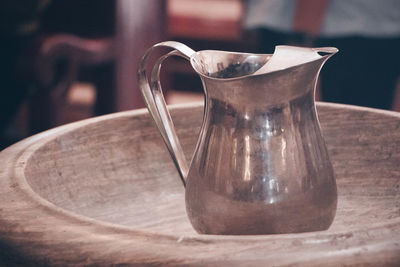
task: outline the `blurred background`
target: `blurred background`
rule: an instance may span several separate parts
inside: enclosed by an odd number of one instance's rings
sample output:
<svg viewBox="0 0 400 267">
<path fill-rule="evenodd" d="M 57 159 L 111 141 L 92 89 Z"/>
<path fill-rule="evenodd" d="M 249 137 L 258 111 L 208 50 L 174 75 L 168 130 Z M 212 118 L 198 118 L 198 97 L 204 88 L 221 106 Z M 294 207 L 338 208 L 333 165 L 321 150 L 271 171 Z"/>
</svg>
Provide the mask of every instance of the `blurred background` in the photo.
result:
<svg viewBox="0 0 400 267">
<path fill-rule="evenodd" d="M 0 55 L 0 149 L 31 135 L 59 125 L 99 115 L 145 107 L 136 82 L 137 64 L 147 48 L 158 42 L 166 40 L 176 40 L 186 44 L 195 50 L 210 49 L 263 53 L 273 53 L 275 45 L 284 44 L 303 46 L 336 46 L 340 51 L 323 67 L 316 96 L 318 100 L 400 111 L 399 65 L 400 61 L 400 1 L 394 0 L 163 0 L 1 0 L 0 5 L 0 28 L 1 32 Z M 186 61 L 172 57 L 166 63 L 162 71 L 162 80 L 167 100 L 169 104 L 203 100 L 201 81 Z"/>
</svg>

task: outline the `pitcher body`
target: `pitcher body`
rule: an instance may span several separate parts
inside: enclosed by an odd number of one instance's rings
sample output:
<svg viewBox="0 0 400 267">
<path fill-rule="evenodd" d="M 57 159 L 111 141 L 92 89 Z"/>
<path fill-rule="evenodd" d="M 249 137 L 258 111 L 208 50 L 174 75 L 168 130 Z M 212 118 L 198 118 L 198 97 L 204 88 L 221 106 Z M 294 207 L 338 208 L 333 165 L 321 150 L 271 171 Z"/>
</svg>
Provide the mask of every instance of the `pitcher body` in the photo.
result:
<svg viewBox="0 0 400 267">
<path fill-rule="evenodd" d="M 268 86 L 276 86 L 276 80 L 266 81 L 251 80 L 246 82 L 248 93 L 244 95 L 235 92 L 236 83 L 242 83 L 242 80 L 225 81 L 223 85 L 220 81 L 204 81 L 207 93 L 205 117 L 198 144 L 191 163 L 187 180 L 186 193 L 186 207 L 191 223 L 198 232 L 213 234 L 252 234 L 289 233 L 328 229 L 335 215 L 337 198 L 336 187 L 333 171 L 321 132 L 316 114 L 313 100 L 315 77 L 310 77 L 308 81 L 303 77 L 302 82 L 295 78 L 296 82 L 288 87 L 279 86 L 276 92 Z M 287 99 L 281 98 L 284 94 L 294 96 Z M 282 92 L 297 90 L 297 92 Z M 273 98 L 277 92 L 277 99 Z"/>
</svg>

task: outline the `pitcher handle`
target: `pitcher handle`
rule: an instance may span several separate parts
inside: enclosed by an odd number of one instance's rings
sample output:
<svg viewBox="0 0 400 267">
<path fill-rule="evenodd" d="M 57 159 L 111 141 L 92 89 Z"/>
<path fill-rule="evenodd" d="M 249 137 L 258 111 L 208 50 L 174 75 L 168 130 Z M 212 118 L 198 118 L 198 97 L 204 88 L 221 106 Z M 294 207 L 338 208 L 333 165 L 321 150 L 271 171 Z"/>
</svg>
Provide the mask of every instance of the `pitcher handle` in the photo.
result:
<svg viewBox="0 0 400 267">
<path fill-rule="evenodd" d="M 173 41 L 165 41 L 157 44 L 148 49 L 140 61 L 137 74 L 139 85 L 147 107 L 159 130 L 170 154 L 179 173 L 182 182 L 185 187 L 186 183 L 186 179 L 188 174 L 189 166 L 178 138 L 176 133 L 175 128 L 166 104 L 163 94 L 159 77 L 161 65 L 166 58 L 173 55 L 177 55 L 189 60 L 191 56 L 196 51 L 181 43 Z M 147 77 L 145 68 L 148 57 L 155 47 L 166 47 L 174 49 L 174 50 L 160 57 L 153 66 L 150 83 L 149 82 Z"/>
</svg>

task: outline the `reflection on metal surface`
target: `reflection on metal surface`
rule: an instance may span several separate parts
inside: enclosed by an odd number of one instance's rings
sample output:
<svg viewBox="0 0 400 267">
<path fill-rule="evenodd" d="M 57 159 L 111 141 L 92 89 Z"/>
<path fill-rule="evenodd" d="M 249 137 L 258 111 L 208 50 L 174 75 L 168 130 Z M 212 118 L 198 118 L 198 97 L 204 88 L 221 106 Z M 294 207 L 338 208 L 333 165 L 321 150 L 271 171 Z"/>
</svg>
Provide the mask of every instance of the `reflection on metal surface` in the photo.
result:
<svg viewBox="0 0 400 267">
<path fill-rule="evenodd" d="M 250 179 L 251 174 L 250 171 L 250 139 L 249 135 L 246 135 L 245 138 L 245 156 L 244 161 L 245 159 L 244 168 L 244 181 L 249 181 Z"/>
<path fill-rule="evenodd" d="M 176 49 L 157 61 L 153 69 L 150 85 L 144 70 L 147 53 L 141 63 L 138 74 L 140 84 L 149 109 L 165 141 L 173 159 L 186 186 L 186 201 L 188 216 L 193 226 L 199 233 L 218 234 L 255 234 L 300 232 L 328 229 L 335 215 L 337 200 L 336 184 L 332 168 L 318 122 L 314 100 L 314 90 L 319 71 L 323 64 L 337 50 L 333 48 L 309 49 L 300 48 L 301 53 L 314 53 L 303 63 L 260 74 L 254 73 L 267 64 L 272 55 L 259 55 L 218 51 L 205 51 L 195 52 L 181 43 L 167 42 L 156 45 L 171 47 Z M 206 96 L 204 118 L 197 145 L 190 166 L 186 161 L 173 127 L 172 121 L 163 102 L 158 76 L 162 61 L 170 55 L 178 55 L 190 59 L 193 67 L 202 79 Z M 283 47 L 292 54 L 296 54 L 296 47 Z M 281 67 L 283 63 L 276 57 L 274 61 Z M 320 50 L 329 54 L 322 56 L 316 54 Z"/>
</svg>

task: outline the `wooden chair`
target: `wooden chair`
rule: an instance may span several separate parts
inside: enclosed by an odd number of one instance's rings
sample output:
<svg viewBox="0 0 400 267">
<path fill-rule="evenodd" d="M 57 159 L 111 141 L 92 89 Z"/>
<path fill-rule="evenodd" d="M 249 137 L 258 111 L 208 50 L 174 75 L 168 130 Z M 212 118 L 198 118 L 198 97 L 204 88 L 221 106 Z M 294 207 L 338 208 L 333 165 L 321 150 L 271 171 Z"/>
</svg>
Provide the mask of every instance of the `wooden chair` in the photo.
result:
<svg viewBox="0 0 400 267">
<path fill-rule="evenodd" d="M 163 1 L 118 0 L 115 7 L 116 17 L 114 36 L 94 39 L 84 38 L 69 34 L 56 34 L 46 37 L 41 43 L 36 62 L 35 74 L 42 93 L 31 99 L 30 118 L 30 126 L 32 133 L 39 132 L 61 124 L 62 109 L 65 104 L 67 93 L 74 81 L 88 79 L 95 85 L 97 93 L 95 108 L 95 115 L 137 108 L 144 106 L 136 81 L 136 66 L 144 51 L 153 44 L 162 40 L 163 33 L 164 7 Z M 63 68 L 62 72 L 56 70 L 61 63 Z"/>
</svg>

